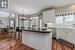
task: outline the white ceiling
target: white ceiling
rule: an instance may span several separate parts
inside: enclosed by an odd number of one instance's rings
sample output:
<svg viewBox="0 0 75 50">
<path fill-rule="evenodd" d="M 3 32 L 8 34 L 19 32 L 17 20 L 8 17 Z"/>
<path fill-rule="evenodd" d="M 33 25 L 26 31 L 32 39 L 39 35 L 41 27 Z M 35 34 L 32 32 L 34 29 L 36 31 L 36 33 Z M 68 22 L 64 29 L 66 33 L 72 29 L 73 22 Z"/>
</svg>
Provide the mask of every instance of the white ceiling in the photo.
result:
<svg viewBox="0 0 75 50">
<path fill-rule="evenodd" d="M 32 14 L 36 13 L 45 8 L 52 7 L 58 7 L 70 4 L 75 3 L 75 0 L 9 0 L 9 8 L 14 10 L 16 12 L 27 14 Z"/>
</svg>

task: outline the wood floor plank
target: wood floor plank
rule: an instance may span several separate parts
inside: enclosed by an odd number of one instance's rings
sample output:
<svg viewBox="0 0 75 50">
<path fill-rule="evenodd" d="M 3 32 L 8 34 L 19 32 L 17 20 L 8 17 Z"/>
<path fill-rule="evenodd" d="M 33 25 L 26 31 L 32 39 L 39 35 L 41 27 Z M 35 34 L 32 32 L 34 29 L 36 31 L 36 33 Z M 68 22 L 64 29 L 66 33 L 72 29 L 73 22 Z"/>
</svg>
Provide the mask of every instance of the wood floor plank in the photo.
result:
<svg viewBox="0 0 75 50">
<path fill-rule="evenodd" d="M 14 40 L 8 40 L 10 41 L 6 40 L 2 40 L 4 41 L 0 43 L 0 50 L 36 50 L 26 45 L 20 43 L 20 41 L 17 41 L 17 42 L 17 44 L 14 43 L 16 43 L 16 41 L 14 42 L 11 42 Z M 15 45 L 12 45 L 14 44 L 15 44 Z M 12 43 L 9 43 L 10 42 Z M 2 43 L 3 43 L 3 44 L 2 45 Z"/>
<path fill-rule="evenodd" d="M 22 44 L 22 40 L 20 39 L 13 38 L 12 40 L 11 36 L 8 35 L 10 34 L 6 35 L 0 35 L 0 50 L 37 50 L 35 49 L 34 49 L 26 45 Z"/>
</svg>

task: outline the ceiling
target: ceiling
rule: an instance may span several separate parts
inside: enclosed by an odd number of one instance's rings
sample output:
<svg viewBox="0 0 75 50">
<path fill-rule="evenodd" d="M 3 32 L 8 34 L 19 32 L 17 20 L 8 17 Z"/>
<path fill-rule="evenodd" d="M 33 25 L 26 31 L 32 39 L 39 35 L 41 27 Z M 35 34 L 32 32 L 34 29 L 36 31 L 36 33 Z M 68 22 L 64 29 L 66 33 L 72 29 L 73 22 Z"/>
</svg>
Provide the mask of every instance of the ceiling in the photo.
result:
<svg viewBox="0 0 75 50">
<path fill-rule="evenodd" d="M 9 0 L 9 9 L 10 9 L 16 12 L 24 14 L 33 14 L 39 12 L 39 11 L 49 7 L 58 7 L 71 4 L 75 3 L 75 0 Z"/>
</svg>

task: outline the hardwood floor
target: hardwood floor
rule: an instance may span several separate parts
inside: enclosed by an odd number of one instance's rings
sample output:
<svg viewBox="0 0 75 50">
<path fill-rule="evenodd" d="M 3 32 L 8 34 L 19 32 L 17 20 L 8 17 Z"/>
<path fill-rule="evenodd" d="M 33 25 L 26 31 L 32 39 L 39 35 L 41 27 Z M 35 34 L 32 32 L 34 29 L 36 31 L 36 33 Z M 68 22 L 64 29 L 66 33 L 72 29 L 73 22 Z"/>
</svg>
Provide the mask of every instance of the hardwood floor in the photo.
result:
<svg viewBox="0 0 75 50">
<path fill-rule="evenodd" d="M 1 41 L 0 42 L 0 50 L 36 50 L 28 46 L 23 44 L 19 41 L 11 40 L 6 39 Z"/>
<path fill-rule="evenodd" d="M 36 50 L 32 48 L 23 44 L 21 45 L 17 48 L 14 50 Z"/>
<path fill-rule="evenodd" d="M 0 50 L 37 50 L 35 49 L 34 49 L 26 45 L 22 44 L 21 35 L 18 35 L 18 40 L 14 34 L 14 37 L 13 37 L 9 34 L 6 35 L 0 35 Z"/>
<path fill-rule="evenodd" d="M 74 48 L 75 45 L 67 41 L 60 39 L 55 39 L 51 40 L 53 41 L 52 45 L 53 43 L 52 47 L 52 50 L 75 50 L 75 46 Z"/>
<path fill-rule="evenodd" d="M 37 50 L 33 48 L 26 45 L 22 44 L 22 33 L 20 32 L 14 32 L 12 33 L 7 33 L 3 34 L 5 33 L 0 33 L 0 50 Z"/>
</svg>

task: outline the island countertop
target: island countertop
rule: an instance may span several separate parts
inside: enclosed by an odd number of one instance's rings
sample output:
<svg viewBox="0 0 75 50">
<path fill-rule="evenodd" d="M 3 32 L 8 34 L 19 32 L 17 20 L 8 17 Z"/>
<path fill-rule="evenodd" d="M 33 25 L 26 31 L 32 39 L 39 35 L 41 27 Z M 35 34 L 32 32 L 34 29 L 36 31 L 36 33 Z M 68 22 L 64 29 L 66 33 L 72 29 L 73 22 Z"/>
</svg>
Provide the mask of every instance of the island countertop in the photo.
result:
<svg viewBox="0 0 75 50">
<path fill-rule="evenodd" d="M 29 30 L 23 30 L 26 31 L 34 32 L 41 33 L 51 33 L 51 31 L 41 31 Z"/>
</svg>

